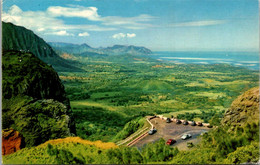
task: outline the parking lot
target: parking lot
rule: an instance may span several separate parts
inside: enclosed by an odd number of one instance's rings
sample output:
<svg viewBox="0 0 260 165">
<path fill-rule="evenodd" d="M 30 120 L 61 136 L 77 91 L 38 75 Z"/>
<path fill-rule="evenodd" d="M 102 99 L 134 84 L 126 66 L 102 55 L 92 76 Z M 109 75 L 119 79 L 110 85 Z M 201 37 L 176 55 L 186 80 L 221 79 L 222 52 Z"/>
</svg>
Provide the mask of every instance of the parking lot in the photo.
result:
<svg viewBox="0 0 260 165">
<path fill-rule="evenodd" d="M 179 150 L 188 150 L 187 143 L 188 142 L 193 142 L 191 143 L 196 144 L 198 143 L 200 139 L 196 137 L 198 137 L 202 133 L 209 130 L 209 128 L 205 127 L 195 126 L 179 124 L 174 123 L 176 122 L 166 123 L 166 121 L 158 118 L 155 118 L 150 121 L 154 124 L 154 125 L 157 130 L 157 132 L 155 134 L 146 136 L 146 137 L 142 139 L 133 146 L 135 146 L 139 148 L 143 147 L 145 144 L 159 140 L 161 138 L 165 139 L 166 141 L 169 139 L 173 139 L 177 141 L 176 143 L 172 145 L 173 147 L 177 146 Z M 186 133 L 192 135 L 192 137 L 188 139 L 184 140 L 181 139 L 181 136 Z"/>
</svg>

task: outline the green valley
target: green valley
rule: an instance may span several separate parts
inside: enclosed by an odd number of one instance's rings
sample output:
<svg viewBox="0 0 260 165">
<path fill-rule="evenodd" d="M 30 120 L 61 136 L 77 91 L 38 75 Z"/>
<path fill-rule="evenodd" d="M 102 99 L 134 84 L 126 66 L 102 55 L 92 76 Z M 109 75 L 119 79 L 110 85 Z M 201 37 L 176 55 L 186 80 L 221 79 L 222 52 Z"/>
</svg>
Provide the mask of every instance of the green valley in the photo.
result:
<svg viewBox="0 0 260 165">
<path fill-rule="evenodd" d="M 177 114 L 193 113 L 194 118 L 199 121 L 209 122 L 216 113 L 221 117 L 230 105 L 233 100 L 242 92 L 247 90 L 252 87 L 257 86 L 259 73 L 254 71 L 223 64 L 209 65 L 183 64 L 176 64 L 164 63 L 150 59 L 146 57 L 122 55 L 121 57 L 117 57 L 118 61 L 113 57 L 103 57 L 100 60 L 94 57 L 79 57 L 84 63 L 85 72 L 59 72 L 60 77 L 65 86 L 66 92 L 71 101 L 72 110 L 76 116 L 92 116 L 92 113 L 98 112 L 92 122 L 86 117 L 86 122 L 82 121 L 78 122 L 78 130 L 81 130 L 78 135 L 83 138 L 94 140 L 99 140 L 94 138 L 93 134 L 100 134 L 100 132 L 107 132 L 111 136 L 98 137 L 102 140 L 107 141 L 111 140 L 117 131 L 112 131 L 99 126 L 98 122 L 109 123 L 118 118 L 109 118 L 105 121 L 103 112 L 120 116 L 120 123 L 116 122 L 109 127 L 119 130 L 129 121 L 137 117 L 158 114 L 170 115 L 184 117 Z M 136 58 L 148 62 L 145 64 L 134 63 Z M 86 133 L 94 126 L 92 134 Z M 205 113 L 204 117 L 200 115 L 201 113 Z M 126 61 L 122 63 L 125 57 Z M 194 119 L 189 117 L 190 121 Z"/>
<path fill-rule="evenodd" d="M 164 61 L 153 58 L 150 50 L 144 47 L 119 45 L 103 48 L 93 48 L 86 44 L 50 43 L 48 44 L 32 32 L 24 28 L 4 23 L 4 29 L 9 33 L 3 39 L 2 66 L 3 71 L 2 88 L 2 127 L 3 125 L 2 136 L 3 163 L 8 164 L 221 164 L 225 163 L 230 164 L 259 162 L 259 71 L 226 64 L 180 64 L 169 61 Z M 204 124 L 195 126 L 182 124 L 178 125 L 179 130 L 172 125 L 174 118 L 199 122 Z M 180 139 L 182 135 L 180 129 L 190 133 L 196 127 L 196 135 L 189 137 L 197 143 L 193 143 Z M 140 137 L 148 138 L 144 145 L 137 146 L 127 145 Z M 176 144 L 170 145 L 164 141 L 169 138 L 179 138 Z M 177 133 L 173 137 L 173 133 L 168 135 L 158 134 L 164 131 Z M 160 124 L 158 120 L 168 126 L 168 130 Z M 17 28 L 22 31 L 21 35 L 16 34 Z M 177 143 L 181 143 L 187 147 L 180 147 Z M 149 141 L 151 137 L 156 137 L 154 141 Z M 34 45 L 31 50 L 30 41 Z M 150 121 L 151 117 L 157 120 Z M 161 119 L 158 115 L 166 117 Z M 42 47 L 48 47 L 47 51 Z M 156 134 L 154 128 L 158 129 Z M 30 38 L 29 42 L 26 38 Z"/>
</svg>

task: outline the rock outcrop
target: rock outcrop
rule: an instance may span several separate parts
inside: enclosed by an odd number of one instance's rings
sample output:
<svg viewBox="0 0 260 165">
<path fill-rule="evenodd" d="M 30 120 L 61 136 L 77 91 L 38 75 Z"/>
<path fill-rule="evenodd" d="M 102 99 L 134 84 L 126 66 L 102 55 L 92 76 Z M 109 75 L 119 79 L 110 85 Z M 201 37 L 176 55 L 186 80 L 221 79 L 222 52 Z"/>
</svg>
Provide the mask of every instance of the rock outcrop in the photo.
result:
<svg viewBox="0 0 260 165">
<path fill-rule="evenodd" d="M 15 152 L 19 150 L 24 147 L 24 141 L 23 137 L 19 132 L 12 129 L 5 129 L 3 130 L 2 131 L 2 155 L 7 155 Z"/>
<path fill-rule="evenodd" d="M 238 126 L 242 126 L 246 123 L 250 123 L 259 121 L 259 87 L 255 87 L 247 91 L 243 94 L 239 96 L 236 100 L 234 100 L 231 106 L 227 111 L 225 114 L 223 119 L 222 122 L 223 125 L 227 125 L 233 127 Z"/>
<path fill-rule="evenodd" d="M 64 87 L 59 78 L 58 75 L 52 67 L 46 64 L 32 54 L 27 52 L 13 51 L 4 51 L 2 58 L 3 77 L 2 82 L 3 99 L 2 102 L 2 118 L 3 128 L 13 128 L 18 131 L 23 135 L 26 147 L 38 145 L 50 139 L 61 138 L 70 136 L 75 133 L 75 124 L 71 114 L 72 114 L 70 107 L 69 101 L 65 93 Z"/>
</svg>

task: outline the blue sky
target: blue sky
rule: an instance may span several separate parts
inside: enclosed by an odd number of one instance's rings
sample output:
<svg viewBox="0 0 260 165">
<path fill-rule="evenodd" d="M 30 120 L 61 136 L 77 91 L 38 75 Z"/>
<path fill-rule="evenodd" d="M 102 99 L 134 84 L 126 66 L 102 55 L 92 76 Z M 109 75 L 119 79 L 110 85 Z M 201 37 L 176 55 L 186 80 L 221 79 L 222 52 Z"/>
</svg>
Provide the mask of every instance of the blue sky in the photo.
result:
<svg viewBox="0 0 260 165">
<path fill-rule="evenodd" d="M 259 13 L 257 0 L 5 0 L 3 3 L 2 20 L 8 22 L 23 26 L 32 30 L 46 41 L 75 43 L 79 44 L 86 43 L 93 47 L 103 47 L 118 44 L 144 46 L 154 51 L 259 51 Z"/>
</svg>

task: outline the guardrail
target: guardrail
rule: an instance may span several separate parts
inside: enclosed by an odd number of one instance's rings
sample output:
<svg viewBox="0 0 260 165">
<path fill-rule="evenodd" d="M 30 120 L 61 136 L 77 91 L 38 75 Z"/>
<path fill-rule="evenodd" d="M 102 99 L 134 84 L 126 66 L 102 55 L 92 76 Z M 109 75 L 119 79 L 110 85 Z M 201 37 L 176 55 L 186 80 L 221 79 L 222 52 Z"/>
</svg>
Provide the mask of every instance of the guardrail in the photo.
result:
<svg viewBox="0 0 260 165">
<path fill-rule="evenodd" d="M 130 147 L 131 146 L 138 142 L 140 140 L 147 136 L 148 134 L 146 131 L 145 133 L 141 135 L 126 145 Z"/>
<path fill-rule="evenodd" d="M 124 144 L 135 137 L 136 136 L 142 132 L 148 129 L 148 127 L 145 128 L 136 132 L 127 138 L 123 140 L 116 143 L 118 146 Z"/>
<path fill-rule="evenodd" d="M 162 115 L 158 115 L 156 116 L 163 120 L 167 120 L 167 117 L 165 117 Z M 207 127 L 211 125 L 208 123 L 202 123 L 202 126 Z M 176 122 L 178 119 L 174 118 L 170 118 L 171 121 Z M 182 123 L 186 120 L 183 120 L 179 119 Z M 193 122 L 191 121 L 186 121 L 190 124 Z M 198 126 L 198 122 L 194 122 L 197 124 Z"/>
<path fill-rule="evenodd" d="M 147 134 L 148 136 L 148 127 L 146 127 L 143 129 L 138 131 L 131 135 L 127 138 L 116 143 L 119 146 L 124 144 L 128 142 L 130 142 L 126 145 L 128 146 L 131 146 L 137 142 L 141 139 L 145 137 Z M 146 118 L 147 122 L 151 125 L 151 128 L 149 129 L 153 129 L 155 128 L 153 124 L 149 121 L 152 119 L 156 117 L 157 116 L 151 116 L 153 117 L 148 117 Z M 140 134 L 142 135 L 139 135 Z M 136 137 L 137 136 L 139 137 Z"/>
<path fill-rule="evenodd" d="M 148 132 L 146 132 L 142 134 L 136 138 L 132 141 L 127 144 L 128 147 L 129 145 L 129 147 L 135 144 L 140 140 L 147 136 L 148 134 Z M 146 119 L 149 124 L 151 125 L 151 129 L 154 129 L 155 128 L 153 124 L 149 121 L 152 119 L 157 117 L 155 116 L 151 117 Z"/>
</svg>

